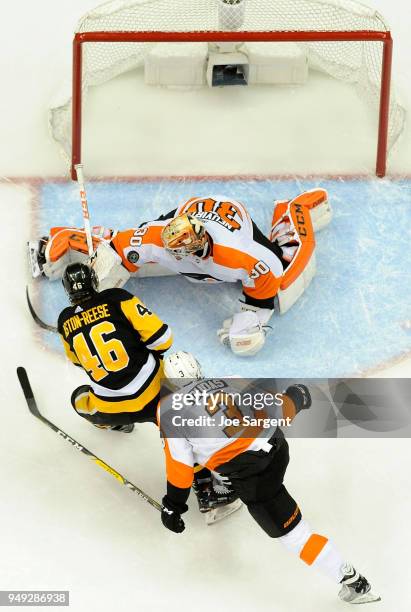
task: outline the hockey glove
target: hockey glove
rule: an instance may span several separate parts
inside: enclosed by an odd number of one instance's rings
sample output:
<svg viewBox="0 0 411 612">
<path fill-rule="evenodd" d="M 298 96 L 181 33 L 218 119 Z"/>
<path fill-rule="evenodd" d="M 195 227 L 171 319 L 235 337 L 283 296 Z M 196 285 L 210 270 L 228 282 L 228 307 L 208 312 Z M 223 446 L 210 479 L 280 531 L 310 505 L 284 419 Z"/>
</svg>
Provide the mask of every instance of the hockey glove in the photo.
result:
<svg viewBox="0 0 411 612">
<path fill-rule="evenodd" d="M 285 393 L 294 403 L 296 409 L 296 413 L 304 409 L 310 409 L 312 402 L 311 396 L 309 390 L 306 385 L 300 384 L 295 384 L 288 387 Z"/>
<path fill-rule="evenodd" d="M 222 328 L 218 330 L 217 334 L 221 343 L 229 347 L 236 354 L 240 356 L 253 356 L 263 347 L 265 340 L 266 333 L 271 329 L 268 322 L 274 312 L 273 310 L 260 308 L 248 305 L 240 301 L 242 311 L 234 314 L 231 318 L 224 320 Z"/>
<path fill-rule="evenodd" d="M 250 311 L 255 312 L 259 320 L 259 321 L 266 333 L 271 329 L 268 324 L 270 320 L 274 313 L 274 309 L 263 308 L 249 304 L 241 300 L 239 300 L 241 311 L 242 312 Z"/>
<path fill-rule="evenodd" d="M 185 524 L 180 515 L 188 511 L 188 507 L 186 504 L 178 505 L 171 501 L 168 496 L 164 496 L 162 500 L 161 520 L 164 526 L 171 531 L 175 533 L 182 533 L 185 528 Z"/>
</svg>

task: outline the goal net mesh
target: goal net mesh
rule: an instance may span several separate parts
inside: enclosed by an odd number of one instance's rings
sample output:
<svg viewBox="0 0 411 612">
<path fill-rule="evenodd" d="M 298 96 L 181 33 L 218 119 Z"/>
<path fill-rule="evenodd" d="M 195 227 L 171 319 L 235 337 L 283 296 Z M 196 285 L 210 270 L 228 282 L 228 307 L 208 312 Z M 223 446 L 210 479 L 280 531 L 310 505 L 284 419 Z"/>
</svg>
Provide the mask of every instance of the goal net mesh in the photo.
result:
<svg viewBox="0 0 411 612">
<path fill-rule="evenodd" d="M 98 32 L 161 32 L 198 33 L 201 41 L 201 33 L 221 31 L 263 32 L 387 32 L 389 28 L 380 14 L 367 6 L 347 0 L 113 0 L 87 13 L 78 24 L 77 33 Z M 324 41 L 315 42 L 300 42 L 296 44 L 304 48 L 311 69 L 318 70 L 336 79 L 351 83 L 357 88 L 359 94 L 374 110 L 377 117 L 380 97 L 383 43 L 379 41 Z M 88 87 L 101 84 L 127 71 L 143 65 L 145 56 L 156 43 L 144 42 L 85 42 L 83 47 L 82 88 L 85 95 Z M 60 144 L 69 160 L 71 152 L 71 99 L 69 94 L 50 109 L 50 125 L 53 136 Z M 391 94 L 388 133 L 388 150 L 395 143 L 403 128 L 405 117 L 405 110 L 397 100 L 391 86 Z"/>
</svg>

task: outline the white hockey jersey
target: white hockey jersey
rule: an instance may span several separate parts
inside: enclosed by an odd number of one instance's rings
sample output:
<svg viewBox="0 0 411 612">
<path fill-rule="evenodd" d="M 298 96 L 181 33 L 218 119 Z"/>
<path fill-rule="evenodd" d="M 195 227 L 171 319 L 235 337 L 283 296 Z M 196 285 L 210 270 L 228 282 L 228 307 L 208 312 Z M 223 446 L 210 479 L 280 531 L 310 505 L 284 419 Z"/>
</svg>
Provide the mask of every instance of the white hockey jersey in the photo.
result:
<svg viewBox="0 0 411 612">
<path fill-rule="evenodd" d="M 139 228 L 119 232 L 112 240 L 112 244 L 122 259 L 123 264 L 131 273 L 135 273 L 143 264 L 154 262 L 184 276 L 192 282 L 212 283 L 241 281 L 245 295 L 258 301 L 274 298 L 278 290 L 283 272 L 283 265 L 272 244 L 253 223 L 244 205 L 223 195 L 200 198 L 192 198 L 178 208 L 174 213 L 144 224 Z M 212 241 L 211 252 L 205 257 L 200 258 L 193 254 L 180 259 L 163 248 L 161 232 L 170 219 L 183 213 L 188 213 L 202 220 Z"/>
<path fill-rule="evenodd" d="M 176 487 L 186 488 L 191 485 L 195 462 L 214 471 L 239 454 L 246 451 L 270 450 L 269 441 L 276 432 L 278 426 L 290 425 L 296 413 L 295 405 L 288 396 L 275 390 L 265 390 L 264 406 L 255 408 L 259 392 L 239 388 L 240 381 L 233 382 L 226 379 L 204 379 L 189 383 L 180 393 L 176 392 L 161 400 L 157 414 L 157 421 L 163 437 L 166 460 L 167 480 Z"/>
</svg>

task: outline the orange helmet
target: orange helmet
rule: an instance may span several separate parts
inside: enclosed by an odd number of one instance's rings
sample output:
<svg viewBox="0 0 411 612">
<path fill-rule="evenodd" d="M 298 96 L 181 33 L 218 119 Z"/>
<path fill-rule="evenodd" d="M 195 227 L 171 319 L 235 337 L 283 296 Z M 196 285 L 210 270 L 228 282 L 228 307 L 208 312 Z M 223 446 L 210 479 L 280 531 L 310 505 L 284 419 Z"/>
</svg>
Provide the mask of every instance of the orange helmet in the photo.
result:
<svg viewBox="0 0 411 612">
<path fill-rule="evenodd" d="M 182 214 L 169 222 L 164 228 L 161 235 L 164 247 L 174 255 L 183 257 L 198 251 L 204 249 L 207 239 L 204 223 L 192 215 L 188 214 Z"/>
</svg>

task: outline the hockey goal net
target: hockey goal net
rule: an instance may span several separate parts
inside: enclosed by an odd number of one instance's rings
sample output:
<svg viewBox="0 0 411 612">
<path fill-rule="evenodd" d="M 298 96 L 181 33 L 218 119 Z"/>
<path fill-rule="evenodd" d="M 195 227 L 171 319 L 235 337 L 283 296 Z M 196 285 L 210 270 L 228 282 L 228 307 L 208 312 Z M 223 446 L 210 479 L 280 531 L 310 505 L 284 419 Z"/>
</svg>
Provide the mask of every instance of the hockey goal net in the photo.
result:
<svg viewBox="0 0 411 612">
<path fill-rule="evenodd" d="M 86 14 L 79 23 L 73 44 L 73 81 L 72 98 L 50 110 L 50 123 L 54 138 L 59 142 L 71 163 L 71 175 L 75 178 L 74 165 L 81 162 L 82 103 L 88 87 L 101 84 L 124 72 L 142 65 L 153 46 L 161 43 L 196 42 L 200 43 L 227 42 L 293 42 L 304 48 L 310 69 L 318 70 L 336 79 L 351 83 L 378 117 L 378 130 L 376 172 L 377 176 L 385 176 L 387 154 L 398 138 L 403 128 L 405 111 L 395 98 L 390 84 L 391 74 L 392 40 L 389 29 L 383 18 L 374 10 L 359 3 L 348 0 L 112 0 Z"/>
</svg>

